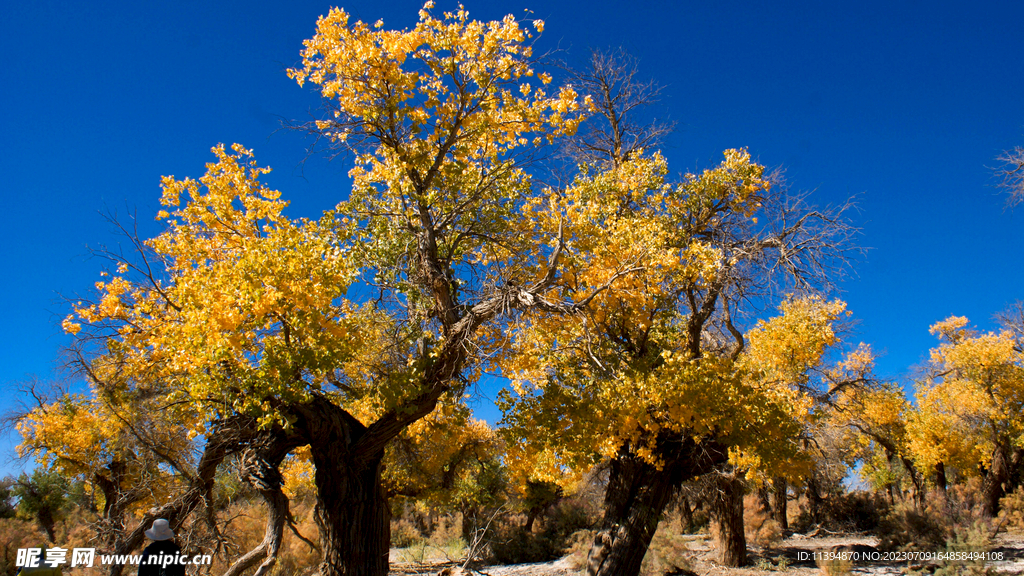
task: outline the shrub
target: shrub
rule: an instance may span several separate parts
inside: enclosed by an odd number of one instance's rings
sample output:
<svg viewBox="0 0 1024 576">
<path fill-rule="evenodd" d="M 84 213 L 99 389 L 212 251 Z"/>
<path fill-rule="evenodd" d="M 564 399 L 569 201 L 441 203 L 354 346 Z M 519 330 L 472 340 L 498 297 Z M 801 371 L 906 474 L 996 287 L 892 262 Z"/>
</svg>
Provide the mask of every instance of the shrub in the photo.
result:
<svg viewBox="0 0 1024 576">
<path fill-rule="evenodd" d="M 975 524 L 979 520 L 984 520 L 982 513 L 983 507 L 982 503 L 983 491 L 981 478 L 973 477 L 963 484 L 952 485 L 947 491 L 946 497 L 934 497 L 929 500 L 928 507 L 946 515 L 951 523 L 966 530 Z"/>
<path fill-rule="evenodd" d="M 782 540 L 783 534 L 780 526 L 768 513 L 761 508 L 759 500 L 756 494 L 750 494 L 745 498 L 744 517 L 744 527 L 746 538 L 748 543 L 762 548 L 769 549 L 779 544 Z"/>
<path fill-rule="evenodd" d="M 683 572 L 692 572 L 688 556 L 690 552 L 687 542 L 682 535 L 671 523 L 667 524 L 663 523 L 656 532 L 644 558 L 641 569 L 641 576 L 661 576 Z"/>
<path fill-rule="evenodd" d="M 0 575 L 14 575 L 17 570 L 16 566 L 17 552 L 19 548 L 26 548 L 43 543 L 46 536 L 32 522 L 16 518 L 0 518 Z"/>
<path fill-rule="evenodd" d="M 1012 493 L 1007 495 L 1000 500 L 1000 512 L 999 519 L 1001 524 L 1009 531 L 1020 532 L 1024 532 L 1024 485 Z"/>
<path fill-rule="evenodd" d="M 920 551 L 937 550 L 942 548 L 950 534 L 947 521 L 933 510 L 918 510 L 906 503 L 894 507 L 878 526 L 879 547 L 881 550 Z"/>
<path fill-rule="evenodd" d="M 774 558 L 775 559 L 763 558 L 757 558 L 756 565 L 757 569 L 763 571 L 785 571 L 789 569 L 790 561 L 787 557 L 781 555 Z"/>
<path fill-rule="evenodd" d="M 836 495 L 827 499 L 824 508 L 826 521 L 829 527 L 836 530 L 862 532 L 875 530 L 888 512 L 889 507 L 886 501 L 877 495 L 872 493 L 858 491 L 850 493 Z"/>
<path fill-rule="evenodd" d="M 494 536 L 490 543 L 490 561 L 499 564 L 514 564 L 549 561 L 562 557 L 574 544 L 573 536 L 579 532 L 593 527 L 598 518 L 596 510 L 586 502 L 570 498 L 559 501 L 542 521 L 538 532 L 527 531 L 519 524 L 500 523 L 494 530 Z"/>
<path fill-rule="evenodd" d="M 490 545 L 490 562 L 496 564 L 518 564 L 549 561 L 560 557 L 567 546 L 568 542 L 560 543 L 554 540 L 548 535 L 544 533 L 535 534 L 527 531 L 522 526 L 498 525 Z"/>
<path fill-rule="evenodd" d="M 875 531 L 889 512 L 887 501 L 875 494 L 859 491 L 857 492 L 830 495 L 821 502 L 819 512 L 821 520 L 820 525 L 834 532 L 864 532 Z M 801 503 L 798 518 L 790 524 L 795 532 L 805 532 L 814 527 L 814 523 L 806 506 Z"/>
<path fill-rule="evenodd" d="M 567 551 L 569 563 L 573 570 L 580 571 L 585 569 L 589 551 L 594 542 L 595 534 L 595 530 L 580 530 L 572 535 L 570 539 L 570 545 Z"/>
<path fill-rule="evenodd" d="M 440 548 L 459 546 L 465 547 L 465 543 L 462 538 L 462 533 L 461 528 L 462 518 L 461 514 L 442 516 L 434 525 L 432 532 L 428 535 L 427 540 L 430 545 Z"/>
<path fill-rule="evenodd" d="M 398 520 L 390 520 L 391 532 L 390 543 L 392 547 L 402 548 L 406 548 L 414 545 L 423 542 L 424 538 L 413 522 L 406 518 L 402 518 Z"/>
<path fill-rule="evenodd" d="M 945 553 L 970 553 L 965 560 L 953 560 L 943 559 L 934 569 L 933 576 L 994 576 L 998 572 L 992 567 L 987 565 L 983 557 L 975 554 L 991 551 L 992 547 L 991 524 L 983 520 L 979 520 L 968 527 L 957 527 L 946 543 L 944 549 Z M 926 576 L 928 572 L 924 569 L 919 571 L 910 571 L 909 576 Z"/>
<path fill-rule="evenodd" d="M 946 543 L 946 552 L 957 552 L 970 553 L 972 559 L 964 561 L 944 561 L 935 572 L 935 576 L 987 575 L 995 574 L 995 570 L 991 567 L 987 566 L 983 554 L 992 550 L 993 546 L 992 537 L 992 528 L 988 522 L 978 520 L 971 527 L 955 529 L 953 537 Z"/>
</svg>

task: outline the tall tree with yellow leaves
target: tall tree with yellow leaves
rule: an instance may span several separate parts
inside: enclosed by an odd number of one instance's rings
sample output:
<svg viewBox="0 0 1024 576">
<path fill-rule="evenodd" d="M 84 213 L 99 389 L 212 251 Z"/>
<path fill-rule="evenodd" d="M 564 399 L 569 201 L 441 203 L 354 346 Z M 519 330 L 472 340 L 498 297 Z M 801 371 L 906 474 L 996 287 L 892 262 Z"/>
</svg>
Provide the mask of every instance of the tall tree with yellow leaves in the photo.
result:
<svg viewBox="0 0 1024 576">
<path fill-rule="evenodd" d="M 509 443 L 511 462 L 527 463 L 538 480 L 558 480 L 567 469 L 581 470 L 603 457 L 611 459 L 604 522 L 589 556 L 588 574 L 636 574 L 673 486 L 728 461 L 730 447 L 747 447 L 746 459 L 786 461 L 802 428 L 775 386 L 759 386 L 739 364 L 748 341 L 733 322 L 740 313 L 749 312 L 752 298 L 788 272 L 796 282 L 827 282 L 827 259 L 840 254 L 850 229 L 833 215 L 806 210 L 785 202 L 746 151 L 729 150 L 721 164 L 671 187 L 662 180 L 667 166 L 662 156 L 633 152 L 604 171 L 589 167 L 559 196 L 569 245 L 580 248 L 567 258 L 562 282 L 583 293 L 605 285 L 615 270 L 638 266 L 641 271 L 619 279 L 595 297 L 581 322 L 567 323 L 555 315 L 533 316 L 515 332 L 515 350 L 503 366 L 516 391 L 504 396 L 507 432 L 521 444 Z M 738 552 L 726 561 L 741 564 L 746 554 Z"/>
<path fill-rule="evenodd" d="M 970 328 L 967 318 L 953 316 L 932 326 L 930 331 L 942 341 L 931 353 L 928 378 L 918 384 L 918 410 L 908 424 L 910 448 L 921 470 L 936 470 L 954 467 L 967 476 L 980 475 L 983 479 L 983 511 L 991 516 L 998 513 L 1000 499 L 1017 485 L 1024 460 L 1024 353 L 1019 334 L 1009 327 L 997 332 L 980 333 Z"/>
<path fill-rule="evenodd" d="M 661 155 L 642 148 L 655 145 L 666 127 L 635 122 L 637 110 L 655 99 L 658 86 L 638 81 L 635 63 L 622 55 L 597 54 L 587 70 L 573 73 L 574 86 L 592 99 L 599 121 L 571 139 L 567 152 L 581 163 L 578 178 L 555 197 L 572 253 L 566 257 L 561 281 L 569 291 L 587 293 L 605 285 L 622 268 L 639 268 L 598 293 L 576 323 L 568 323 L 556 315 L 533 315 L 513 330 L 513 352 L 503 358 L 503 369 L 515 388 L 502 399 L 512 474 L 540 481 L 567 482 L 603 457 L 610 460 L 604 520 L 589 555 L 588 574 L 636 574 L 672 489 L 684 480 L 726 464 L 732 447 L 746 447 L 732 455 L 745 466 L 782 467 L 791 462 L 802 427 L 775 382 L 768 384 L 768 358 L 748 355 L 746 367 L 739 366 L 748 340 L 736 325 L 782 286 L 826 285 L 842 265 L 852 230 L 841 217 L 842 210 L 819 212 L 788 196 L 744 150 L 728 150 L 722 164 L 670 186 L 666 181 L 667 163 Z M 744 562 L 745 548 L 733 523 L 725 561 L 735 564 Z M 793 390 L 797 381 L 783 384 Z"/>
<path fill-rule="evenodd" d="M 130 513 L 153 506 L 178 490 L 182 480 L 195 470 L 194 446 L 187 437 L 187 429 L 158 411 L 158 404 L 143 399 L 66 393 L 51 402 L 43 402 L 19 419 L 17 427 L 23 439 L 18 449 L 20 455 L 34 455 L 40 467 L 85 482 L 93 488 L 101 505 L 97 533 L 106 550 L 113 550 L 122 545 Z"/>
<path fill-rule="evenodd" d="M 287 452 L 308 443 L 317 491 L 316 518 L 323 547 L 323 576 L 387 573 L 389 514 L 382 477 L 384 450 L 410 426 L 432 412 L 442 398 L 460 395 L 486 352 L 500 346 L 500 320 L 528 310 L 573 315 L 631 268 L 606 269 L 604 282 L 570 294 L 558 282 L 560 261 L 574 250 L 560 230 L 559 206 L 534 186 L 521 157 L 576 128 L 586 104 L 570 87 L 547 94 L 551 77 L 533 70 L 527 31 L 512 17 L 489 24 L 470 20 L 465 10 L 435 18 L 426 4 L 415 27 L 400 32 L 355 21 L 337 8 L 321 19 L 292 78 L 318 87 L 331 113 L 311 127 L 327 141 L 356 153 L 351 196 L 317 221 L 288 219 L 278 193 L 259 182 L 265 172 L 242 146 L 214 148 L 216 159 L 199 180 L 164 178 L 165 233 L 138 245 L 146 257 L 141 264 L 121 263 L 113 277 L 100 283 L 97 301 L 78 304 L 64 326 L 79 336 L 80 366 L 103 392 L 128 390 L 161 400 L 161 407 L 206 443 L 196 479 L 169 514 L 179 524 L 227 453 L 247 453 L 279 506 L 280 474 L 273 473 Z M 260 573 L 271 568 L 277 548 L 264 545 L 245 562 L 263 557 Z"/>
<path fill-rule="evenodd" d="M 927 470 L 920 470 L 911 448 L 908 427 L 918 414 L 917 407 L 912 404 L 901 387 L 891 382 L 874 382 L 865 386 L 851 387 L 842 391 L 836 397 L 829 414 L 828 425 L 849 430 L 849 435 L 846 440 L 850 450 L 864 464 L 860 473 L 879 489 L 885 491 L 890 502 L 894 504 L 899 489 L 898 482 L 904 475 L 912 484 L 916 506 L 924 505 Z M 931 471 L 939 488 L 945 489 L 941 465 Z"/>
</svg>

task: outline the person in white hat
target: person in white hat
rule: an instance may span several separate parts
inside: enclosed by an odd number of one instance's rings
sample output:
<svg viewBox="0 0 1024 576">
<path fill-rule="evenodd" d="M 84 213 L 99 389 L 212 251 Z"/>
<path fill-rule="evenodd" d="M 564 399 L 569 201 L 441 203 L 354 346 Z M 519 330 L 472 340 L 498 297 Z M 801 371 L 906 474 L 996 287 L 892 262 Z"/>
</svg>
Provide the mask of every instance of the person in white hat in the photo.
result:
<svg viewBox="0 0 1024 576">
<path fill-rule="evenodd" d="M 146 537 L 154 542 L 143 550 L 141 563 L 138 572 L 138 576 L 185 576 L 185 565 L 182 561 L 181 549 L 174 541 L 174 533 L 171 529 L 169 521 L 165 519 L 155 519 L 151 528 L 144 532 Z"/>
</svg>

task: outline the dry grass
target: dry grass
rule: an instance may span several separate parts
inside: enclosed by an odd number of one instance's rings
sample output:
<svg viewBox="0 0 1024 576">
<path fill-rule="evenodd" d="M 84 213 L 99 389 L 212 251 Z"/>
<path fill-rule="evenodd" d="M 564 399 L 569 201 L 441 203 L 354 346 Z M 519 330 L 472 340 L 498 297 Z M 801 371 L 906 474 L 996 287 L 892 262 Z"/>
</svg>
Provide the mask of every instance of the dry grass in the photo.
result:
<svg viewBox="0 0 1024 576">
<path fill-rule="evenodd" d="M 761 509 L 760 503 L 756 494 L 749 494 L 744 501 L 744 526 L 746 539 L 748 544 L 769 550 L 777 546 L 783 540 L 783 533 L 778 523 L 765 511 Z"/>
</svg>

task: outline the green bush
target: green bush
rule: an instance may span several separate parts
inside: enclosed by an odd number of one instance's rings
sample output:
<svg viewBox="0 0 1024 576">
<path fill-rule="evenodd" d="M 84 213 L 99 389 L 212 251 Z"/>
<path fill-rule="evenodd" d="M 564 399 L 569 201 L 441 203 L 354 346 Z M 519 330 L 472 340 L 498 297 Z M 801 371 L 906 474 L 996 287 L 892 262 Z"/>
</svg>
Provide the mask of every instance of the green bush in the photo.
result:
<svg viewBox="0 0 1024 576">
<path fill-rule="evenodd" d="M 995 576 L 998 572 L 992 567 L 987 565 L 983 557 L 976 554 L 989 552 L 992 548 L 992 528 L 989 523 L 979 519 L 969 527 L 958 527 L 954 529 L 952 535 L 946 542 L 944 548 L 939 548 L 947 553 L 968 553 L 967 559 L 945 559 L 939 562 L 932 572 L 933 576 Z M 928 571 L 924 569 L 919 571 L 910 571 L 908 576 L 927 576 Z"/>
<path fill-rule="evenodd" d="M 391 534 L 390 543 L 392 547 L 401 548 L 406 548 L 423 542 L 424 538 L 413 522 L 405 518 L 391 521 Z"/>
<path fill-rule="evenodd" d="M 890 551 L 932 551 L 942 549 L 950 535 L 948 521 L 930 509 L 919 510 L 904 502 L 892 509 L 880 523 L 877 530 L 880 550 Z"/>
</svg>

